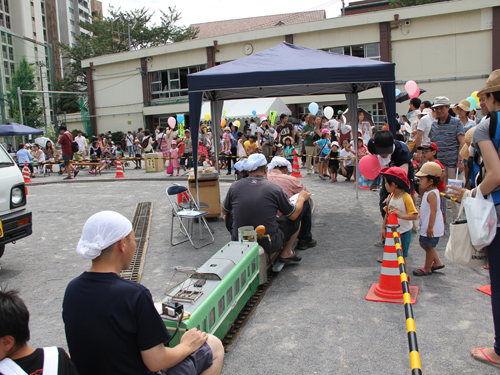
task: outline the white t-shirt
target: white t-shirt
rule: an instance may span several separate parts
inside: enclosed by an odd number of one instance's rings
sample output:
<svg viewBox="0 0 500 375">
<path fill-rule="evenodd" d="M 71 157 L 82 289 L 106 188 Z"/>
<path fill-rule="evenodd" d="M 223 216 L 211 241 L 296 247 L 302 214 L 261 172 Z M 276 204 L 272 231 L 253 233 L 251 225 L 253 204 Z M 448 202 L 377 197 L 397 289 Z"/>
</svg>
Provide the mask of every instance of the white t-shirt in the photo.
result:
<svg viewBox="0 0 500 375">
<path fill-rule="evenodd" d="M 419 130 L 423 132 L 422 139 L 422 145 L 427 144 L 429 144 L 431 141 L 429 137 L 429 133 L 431 129 L 432 124 L 434 120 L 433 116 L 429 114 L 428 114 L 424 116 L 423 116 L 418 123 L 417 128 L 417 130 Z"/>
<path fill-rule="evenodd" d="M 410 123 L 411 132 L 410 133 L 410 141 L 415 141 L 416 137 L 417 136 L 412 137 L 411 135 L 413 132 L 417 130 L 417 126 L 419 122 L 419 119 L 417 114 L 413 114 L 410 118 L 410 114 L 408 114 Z M 414 112 L 409 112 L 412 113 Z"/>
<path fill-rule="evenodd" d="M 76 141 L 79 147 L 79 152 L 85 152 L 87 145 L 86 138 L 82 136 L 77 136 L 76 138 L 75 136 L 75 141 Z"/>
<path fill-rule="evenodd" d="M 129 147 L 133 146 L 133 143 L 134 139 L 132 135 L 131 134 L 127 134 L 125 138 L 126 139 L 126 143 L 127 147 Z"/>
<path fill-rule="evenodd" d="M 342 160 L 344 166 L 350 166 L 353 164 L 353 160 L 350 159 L 353 158 L 354 158 L 354 153 L 350 151 L 349 152 L 345 149 L 342 149 L 340 152 L 340 157 L 343 158 L 350 158 L 347 160 Z"/>
<path fill-rule="evenodd" d="M 434 226 L 434 237 L 442 237 L 444 234 L 444 226 L 443 215 L 440 214 L 441 210 L 440 207 L 441 201 L 439 192 L 437 189 L 433 189 L 424 193 L 421 201 L 420 216 L 420 235 L 426 237 L 427 237 L 427 231 L 431 212 L 431 208 L 427 200 L 428 194 L 433 194 L 437 197 L 437 205 Z"/>
<path fill-rule="evenodd" d="M 329 122 L 329 128 L 330 130 L 334 130 L 336 133 L 338 132 L 339 124 L 337 120 L 333 119 L 332 118 Z"/>
<path fill-rule="evenodd" d="M 249 127 L 251 131 L 251 135 L 256 135 L 257 128 L 257 124 L 255 122 L 251 122 L 249 126 Z"/>
</svg>

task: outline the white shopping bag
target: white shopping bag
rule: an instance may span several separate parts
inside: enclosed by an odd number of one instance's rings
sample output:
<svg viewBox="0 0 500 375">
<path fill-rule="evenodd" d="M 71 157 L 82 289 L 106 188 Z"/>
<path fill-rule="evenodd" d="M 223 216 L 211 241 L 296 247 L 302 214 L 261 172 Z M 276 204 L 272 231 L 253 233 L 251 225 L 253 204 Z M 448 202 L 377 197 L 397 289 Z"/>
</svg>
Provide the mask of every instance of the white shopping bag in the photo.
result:
<svg viewBox="0 0 500 375">
<path fill-rule="evenodd" d="M 470 233 L 471 241 L 472 244 L 478 251 L 489 245 L 493 240 L 496 234 L 497 226 L 497 214 L 493 200 L 490 195 L 485 200 L 478 185 L 475 199 L 474 197 L 468 197 L 464 203 L 464 208 Z"/>
</svg>

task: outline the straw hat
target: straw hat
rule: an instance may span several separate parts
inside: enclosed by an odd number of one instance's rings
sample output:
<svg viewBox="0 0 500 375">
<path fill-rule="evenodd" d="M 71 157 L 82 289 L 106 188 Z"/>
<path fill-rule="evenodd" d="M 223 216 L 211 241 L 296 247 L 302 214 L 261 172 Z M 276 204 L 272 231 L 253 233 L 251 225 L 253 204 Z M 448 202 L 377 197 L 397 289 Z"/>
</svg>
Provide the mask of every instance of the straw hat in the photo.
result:
<svg viewBox="0 0 500 375">
<path fill-rule="evenodd" d="M 497 69 L 491 73 L 486 83 L 485 88 L 477 93 L 478 97 L 483 96 L 487 93 L 495 92 L 500 91 L 500 69 Z"/>
<path fill-rule="evenodd" d="M 433 162 L 425 162 L 427 163 L 423 164 L 419 172 L 418 172 L 414 175 L 420 177 L 431 175 L 430 176 L 440 177 L 442 172 L 442 168 L 437 163 Z"/>
<path fill-rule="evenodd" d="M 470 103 L 468 100 L 464 99 L 463 99 L 453 108 L 453 112 L 456 113 L 455 108 L 458 107 L 465 111 L 466 112 L 470 112 Z"/>
<path fill-rule="evenodd" d="M 471 156 L 469 150 L 471 143 L 475 127 L 473 127 L 466 132 L 464 139 L 464 144 L 461 150 L 460 149 L 460 154 L 465 160 L 469 158 Z"/>
</svg>

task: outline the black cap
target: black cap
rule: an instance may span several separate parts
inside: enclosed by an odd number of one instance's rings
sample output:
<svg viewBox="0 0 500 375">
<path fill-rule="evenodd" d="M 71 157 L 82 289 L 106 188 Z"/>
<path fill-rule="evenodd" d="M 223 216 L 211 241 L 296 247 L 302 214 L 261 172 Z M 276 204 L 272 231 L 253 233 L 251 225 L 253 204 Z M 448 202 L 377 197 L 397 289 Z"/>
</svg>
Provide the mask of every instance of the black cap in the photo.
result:
<svg viewBox="0 0 500 375">
<path fill-rule="evenodd" d="M 380 155 L 385 154 L 392 154 L 394 149 L 394 140 L 393 136 L 391 132 L 387 130 L 377 131 L 374 137 L 374 144 L 376 153 Z"/>
</svg>

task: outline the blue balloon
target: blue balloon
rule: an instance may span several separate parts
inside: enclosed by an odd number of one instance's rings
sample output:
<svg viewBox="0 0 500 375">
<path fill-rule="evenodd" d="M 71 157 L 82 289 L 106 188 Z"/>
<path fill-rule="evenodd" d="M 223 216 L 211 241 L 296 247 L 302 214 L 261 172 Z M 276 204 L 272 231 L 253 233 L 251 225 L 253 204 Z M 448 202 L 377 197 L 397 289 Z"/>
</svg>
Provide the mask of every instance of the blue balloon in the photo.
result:
<svg viewBox="0 0 500 375">
<path fill-rule="evenodd" d="M 177 122 L 179 123 L 183 123 L 185 119 L 183 115 L 182 114 L 178 114 L 180 115 L 177 115 Z"/>
<path fill-rule="evenodd" d="M 395 95 L 397 96 L 402 92 L 398 89 L 395 90 Z"/>
<path fill-rule="evenodd" d="M 309 111 L 312 115 L 316 115 L 319 109 L 319 107 L 317 103 L 313 102 L 311 103 L 310 103 L 308 107 Z"/>
<path fill-rule="evenodd" d="M 255 116 L 257 112 L 255 111 L 257 110 L 253 110 L 252 113 L 254 116 Z"/>
</svg>

